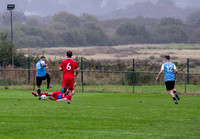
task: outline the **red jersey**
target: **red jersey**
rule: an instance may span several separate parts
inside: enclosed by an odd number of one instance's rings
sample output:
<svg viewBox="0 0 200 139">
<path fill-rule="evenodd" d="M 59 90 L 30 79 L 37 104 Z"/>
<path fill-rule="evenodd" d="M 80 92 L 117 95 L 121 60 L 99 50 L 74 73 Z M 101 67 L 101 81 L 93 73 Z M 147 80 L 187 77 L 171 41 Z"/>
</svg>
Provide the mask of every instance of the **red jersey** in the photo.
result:
<svg viewBox="0 0 200 139">
<path fill-rule="evenodd" d="M 71 58 L 67 58 L 66 60 L 63 60 L 60 66 L 60 67 L 63 71 L 63 83 L 69 83 L 74 82 L 74 72 L 75 70 L 79 70 L 79 68 L 77 62 L 75 61 Z"/>
<path fill-rule="evenodd" d="M 60 92 L 53 92 L 54 101 L 55 100 L 66 98 L 67 100 L 67 96 L 65 96 L 65 94 Z"/>
</svg>

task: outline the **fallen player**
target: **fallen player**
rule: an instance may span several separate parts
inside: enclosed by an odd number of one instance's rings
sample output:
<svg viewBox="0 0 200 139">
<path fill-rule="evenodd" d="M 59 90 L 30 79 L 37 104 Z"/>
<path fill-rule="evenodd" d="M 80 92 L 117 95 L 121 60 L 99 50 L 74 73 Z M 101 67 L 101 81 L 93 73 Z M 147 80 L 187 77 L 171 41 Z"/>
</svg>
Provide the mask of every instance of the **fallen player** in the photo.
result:
<svg viewBox="0 0 200 139">
<path fill-rule="evenodd" d="M 68 101 L 68 96 L 69 90 L 67 90 L 63 93 L 59 91 L 50 93 L 43 93 L 39 94 L 42 95 L 40 96 L 45 95 L 49 97 L 49 99 L 59 101 Z M 31 93 L 36 97 L 39 95 L 33 92 Z M 72 90 L 72 95 L 74 95 L 75 91 L 75 89 Z M 74 87 L 76 87 L 77 83 L 74 83 Z"/>
<path fill-rule="evenodd" d="M 68 97 L 67 93 L 55 92 L 51 92 L 53 93 L 41 93 L 41 97 L 43 95 L 45 95 L 49 97 L 49 99 L 59 101 L 68 101 Z M 31 93 L 36 97 L 39 95 L 33 92 Z"/>
</svg>

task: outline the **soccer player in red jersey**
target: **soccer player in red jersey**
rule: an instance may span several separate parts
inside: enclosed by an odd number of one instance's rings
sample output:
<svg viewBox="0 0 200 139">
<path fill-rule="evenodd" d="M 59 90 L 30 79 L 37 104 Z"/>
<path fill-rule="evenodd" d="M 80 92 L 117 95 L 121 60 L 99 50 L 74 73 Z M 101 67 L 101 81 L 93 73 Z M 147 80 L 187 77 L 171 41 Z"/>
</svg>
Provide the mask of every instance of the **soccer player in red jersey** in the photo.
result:
<svg viewBox="0 0 200 139">
<path fill-rule="evenodd" d="M 55 100 L 58 101 L 68 101 L 68 98 L 69 90 L 66 90 L 65 93 L 60 92 L 58 91 L 59 92 L 45 93 L 41 93 L 40 95 L 45 95 L 49 97 L 49 99 Z M 74 83 L 74 90 L 72 90 L 72 94 L 73 96 L 75 92 L 75 88 L 77 84 L 77 83 Z M 31 93 L 36 97 L 39 95 L 37 94 L 33 92 Z"/>
<path fill-rule="evenodd" d="M 67 54 L 67 59 L 62 61 L 62 62 L 59 68 L 60 71 L 63 71 L 63 75 L 62 88 L 61 92 L 66 92 L 64 91 L 69 90 L 68 99 L 68 103 L 69 105 L 71 100 L 72 94 L 72 90 L 74 90 L 74 80 L 77 75 L 78 75 L 79 69 L 77 62 L 72 59 L 72 51 L 67 51 L 66 56 Z M 74 76 L 74 71 L 76 71 L 75 75 Z"/>
<path fill-rule="evenodd" d="M 68 99 L 68 97 L 66 93 L 57 92 L 54 92 L 50 93 L 42 93 L 40 94 L 41 96 L 44 95 L 48 96 L 49 98 L 50 99 L 58 101 L 67 101 Z M 36 97 L 39 95 L 33 92 L 31 93 Z"/>
</svg>

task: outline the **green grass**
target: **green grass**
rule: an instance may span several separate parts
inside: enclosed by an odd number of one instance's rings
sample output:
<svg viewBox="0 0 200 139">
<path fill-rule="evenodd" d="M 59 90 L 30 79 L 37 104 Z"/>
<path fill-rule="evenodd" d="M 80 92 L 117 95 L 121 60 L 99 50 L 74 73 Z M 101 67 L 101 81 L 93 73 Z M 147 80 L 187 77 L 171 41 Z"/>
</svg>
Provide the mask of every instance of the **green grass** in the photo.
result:
<svg viewBox="0 0 200 139">
<path fill-rule="evenodd" d="M 123 93 L 130 92 L 128 93 L 133 92 L 133 86 L 119 85 L 106 85 L 102 86 L 84 86 L 84 90 L 87 92 L 87 91 L 91 91 L 106 92 L 121 92 Z M 145 85 L 143 86 L 135 86 L 135 88 L 134 89 L 136 93 L 167 93 L 165 85 Z M 198 85 L 187 85 L 187 87 L 186 89 L 188 94 L 193 93 L 200 93 L 200 86 Z M 185 86 L 183 85 L 176 85 L 176 88 L 179 93 L 185 93 Z M 81 91 L 81 87 L 77 87 L 78 91 Z"/>
<path fill-rule="evenodd" d="M 169 95 L 161 94 L 144 94 L 122 93 L 76 93 L 73 97 L 72 102 L 69 106 L 66 102 L 58 102 L 50 100 L 38 100 L 30 94 L 30 91 L 24 90 L 0 90 L 0 138 L 3 139 L 11 138 L 22 139 L 32 139 L 39 138 L 43 139 L 56 138 L 99 139 L 109 138 L 114 139 L 127 138 L 125 139 L 142 138 L 146 139 L 153 138 L 167 138 L 165 139 L 178 138 L 184 139 L 193 138 L 200 138 L 200 95 L 180 95 L 181 99 L 178 105 L 175 105 Z"/>
<path fill-rule="evenodd" d="M 133 86 L 123 85 L 101 85 L 97 86 L 84 86 L 84 91 L 87 92 L 116 92 L 125 93 L 129 93 L 133 92 Z M 134 90 L 135 90 L 136 93 L 157 93 L 167 93 L 165 85 L 145 85 L 141 86 L 135 86 Z M 29 90 L 33 89 L 33 86 L 27 85 L 18 85 L 16 86 L 0 86 L 0 90 L 4 90 L 9 89 L 15 90 L 24 89 Z M 198 85 L 187 85 L 187 92 L 188 94 L 192 93 L 196 93 L 200 94 L 200 86 Z M 48 92 L 56 91 L 61 90 L 61 85 L 54 85 L 52 89 L 47 90 L 45 85 L 42 85 L 41 90 Z M 185 93 L 185 85 L 176 85 L 175 87 L 179 93 Z M 76 89 L 76 91 L 80 92 L 82 91 L 82 87 L 81 86 L 77 86 Z M 36 87 L 35 88 L 36 90 Z"/>
</svg>

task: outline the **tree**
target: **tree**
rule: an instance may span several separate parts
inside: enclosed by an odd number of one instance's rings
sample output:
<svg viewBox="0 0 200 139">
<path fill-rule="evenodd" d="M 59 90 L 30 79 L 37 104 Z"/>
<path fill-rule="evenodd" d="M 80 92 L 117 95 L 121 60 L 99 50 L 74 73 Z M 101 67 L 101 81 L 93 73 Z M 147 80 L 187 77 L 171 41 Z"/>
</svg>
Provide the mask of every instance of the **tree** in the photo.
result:
<svg viewBox="0 0 200 139">
<path fill-rule="evenodd" d="M 19 27 L 19 30 L 23 32 L 27 35 L 37 36 L 41 36 L 41 35 L 43 31 L 41 28 L 33 26 L 27 25 L 23 25 Z"/>
<path fill-rule="evenodd" d="M 13 50 L 12 50 L 12 46 L 11 42 L 7 40 L 7 34 L 5 33 L 1 33 L 0 38 L 0 65 L 1 67 L 5 67 L 12 64 L 12 52 L 14 53 L 14 61 L 15 67 L 26 67 L 27 63 L 27 57 L 25 57 L 24 53 L 20 52 L 17 52 L 17 51 L 13 45 Z"/>
<path fill-rule="evenodd" d="M 44 29 L 42 32 L 41 37 L 43 40 L 46 47 L 49 47 L 58 46 L 62 45 L 63 41 L 62 39 L 57 36 L 57 33 L 52 30 L 48 29 Z"/>
<path fill-rule="evenodd" d="M 79 27 L 80 25 L 81 19 L 75 15 L 65 12 L 59 12 L 59 13 L 54 15 L 52 19 L 53 22 L 59 22 L 65 24 L 67 24 L 70 28 L 75 27 Z"/>
<path fill-rule="evenodd" d="M 84 29 L 83 29 L 84 31 L 86 43 L 86 45 L 109 45 L 109 41 L 108 37 L 105 33 L 101 28 L 100 26 L 94 23 L 88 23 L 90 24 L 86 24 Z"/>
<path fill-rule="evenodd" d="M 65 24 L 58 22 L 52 22 L 50 23 L 49 23 L 47 27 L 50 29 L 52 29 L 56 31 L 65 31 L 70 29 L 67 24 Z"/>
<path fill-rule="evenodd" d="M 191 25 L 198 24 L 198 23 L 200 19 L 200 11 L 196 11 L 191 13 L 186 17 L 186 23 L 191 24 Z"/>
<path fill-rule="evenodd" d="M 8 42 L 7 39 L 7 34 L 1 33 L 0 40 L 0 65 L 1 67 L 5 67 L 10 64 L 11 64 L 12 60 L 11 58 L 12 56 L 12 46 L 11 42 Z"/>
<path fill-rule="evenodd" d="M 178 26 L 161 26 L 157 28 L 156 32 L 158 33 L 158 37 L 157 40 L 161 43 L 187 43 L 188 39 L 188 36 L 186 31 L 184 27 Z"/>
<path fill-rule="evenodd" d="M 169 17 L 164 17 L 166 18 L 162 18 L 159 25 L 162 26 L 169 25 L 167 26 L 172 25 L 180 25 L 180 26 L 184 25 L 182 21 L 179 19 L 177 19 Z"/>
<path fill-rule="evenodd" d="M 65 31 L 61 33 L 59 33 L 59 39 L 60 37 L 63 41 L 63 45 L 66 46 L 84 46 L 85 42 L 85 35 L 83 31 L 84 30 L 78 29 L 73 29 L 73 30 L 69 32 L 70 31 Z"/>
<path fill-rule="evenodd" d="M 28 18 L 26 22 L 28 25 L 37 26 L 39 25 L 39 21 L 35 18 L 30 18 L 29 19 Z"/>
<path fill-rule="evenodd" d="M 186 43 L 188 41 L 188 37 L 186 28 L 182 21 L 178 19 L 170 18 L 162 18 L 159 25 L 157 27 L 156 32 L 158 36 L 157 37 L 158 42 L 163 43 Z"/>
<path fill-rule="evenodd" d="M 94 23 L 98 23 L 98 18 L 96 16 L 90 15 L 86 13 L 83 13 L 80 18 L 81 18 L 83 22 L 88 23 L 92 23 L 90 22 Z"/>
<path fill-rule="evenodd" d="M 132 24 L 133 23 L 125 23 L 127 24 L 123 24 L 118 27 L 116 31 L 116 34 L 122 37 L 122 39 L 125 39 L 123 40 L 129 43 L 143 43 L 147 40 L 148 34 L 146 30 L 145 26 Z"/>
<path fill-rule="evenodd" d="M 131 36 L 133 37 L 138 36 L 142 35 L 140 36 L 144 36 L 146 35 L 146 31 L 145 26 L 136 25 L 131 23 L 125 23 L 127 24 L 123 24 L 117 28 L 116 33 L 117 35 L 124 36 Z"/>
<path fill-rule="evenodd" d="M 197 28 L 194 32 L 191 39 L 191 42 L 196 43 L 200 43 L 200 28 Z"/>
</svg>

